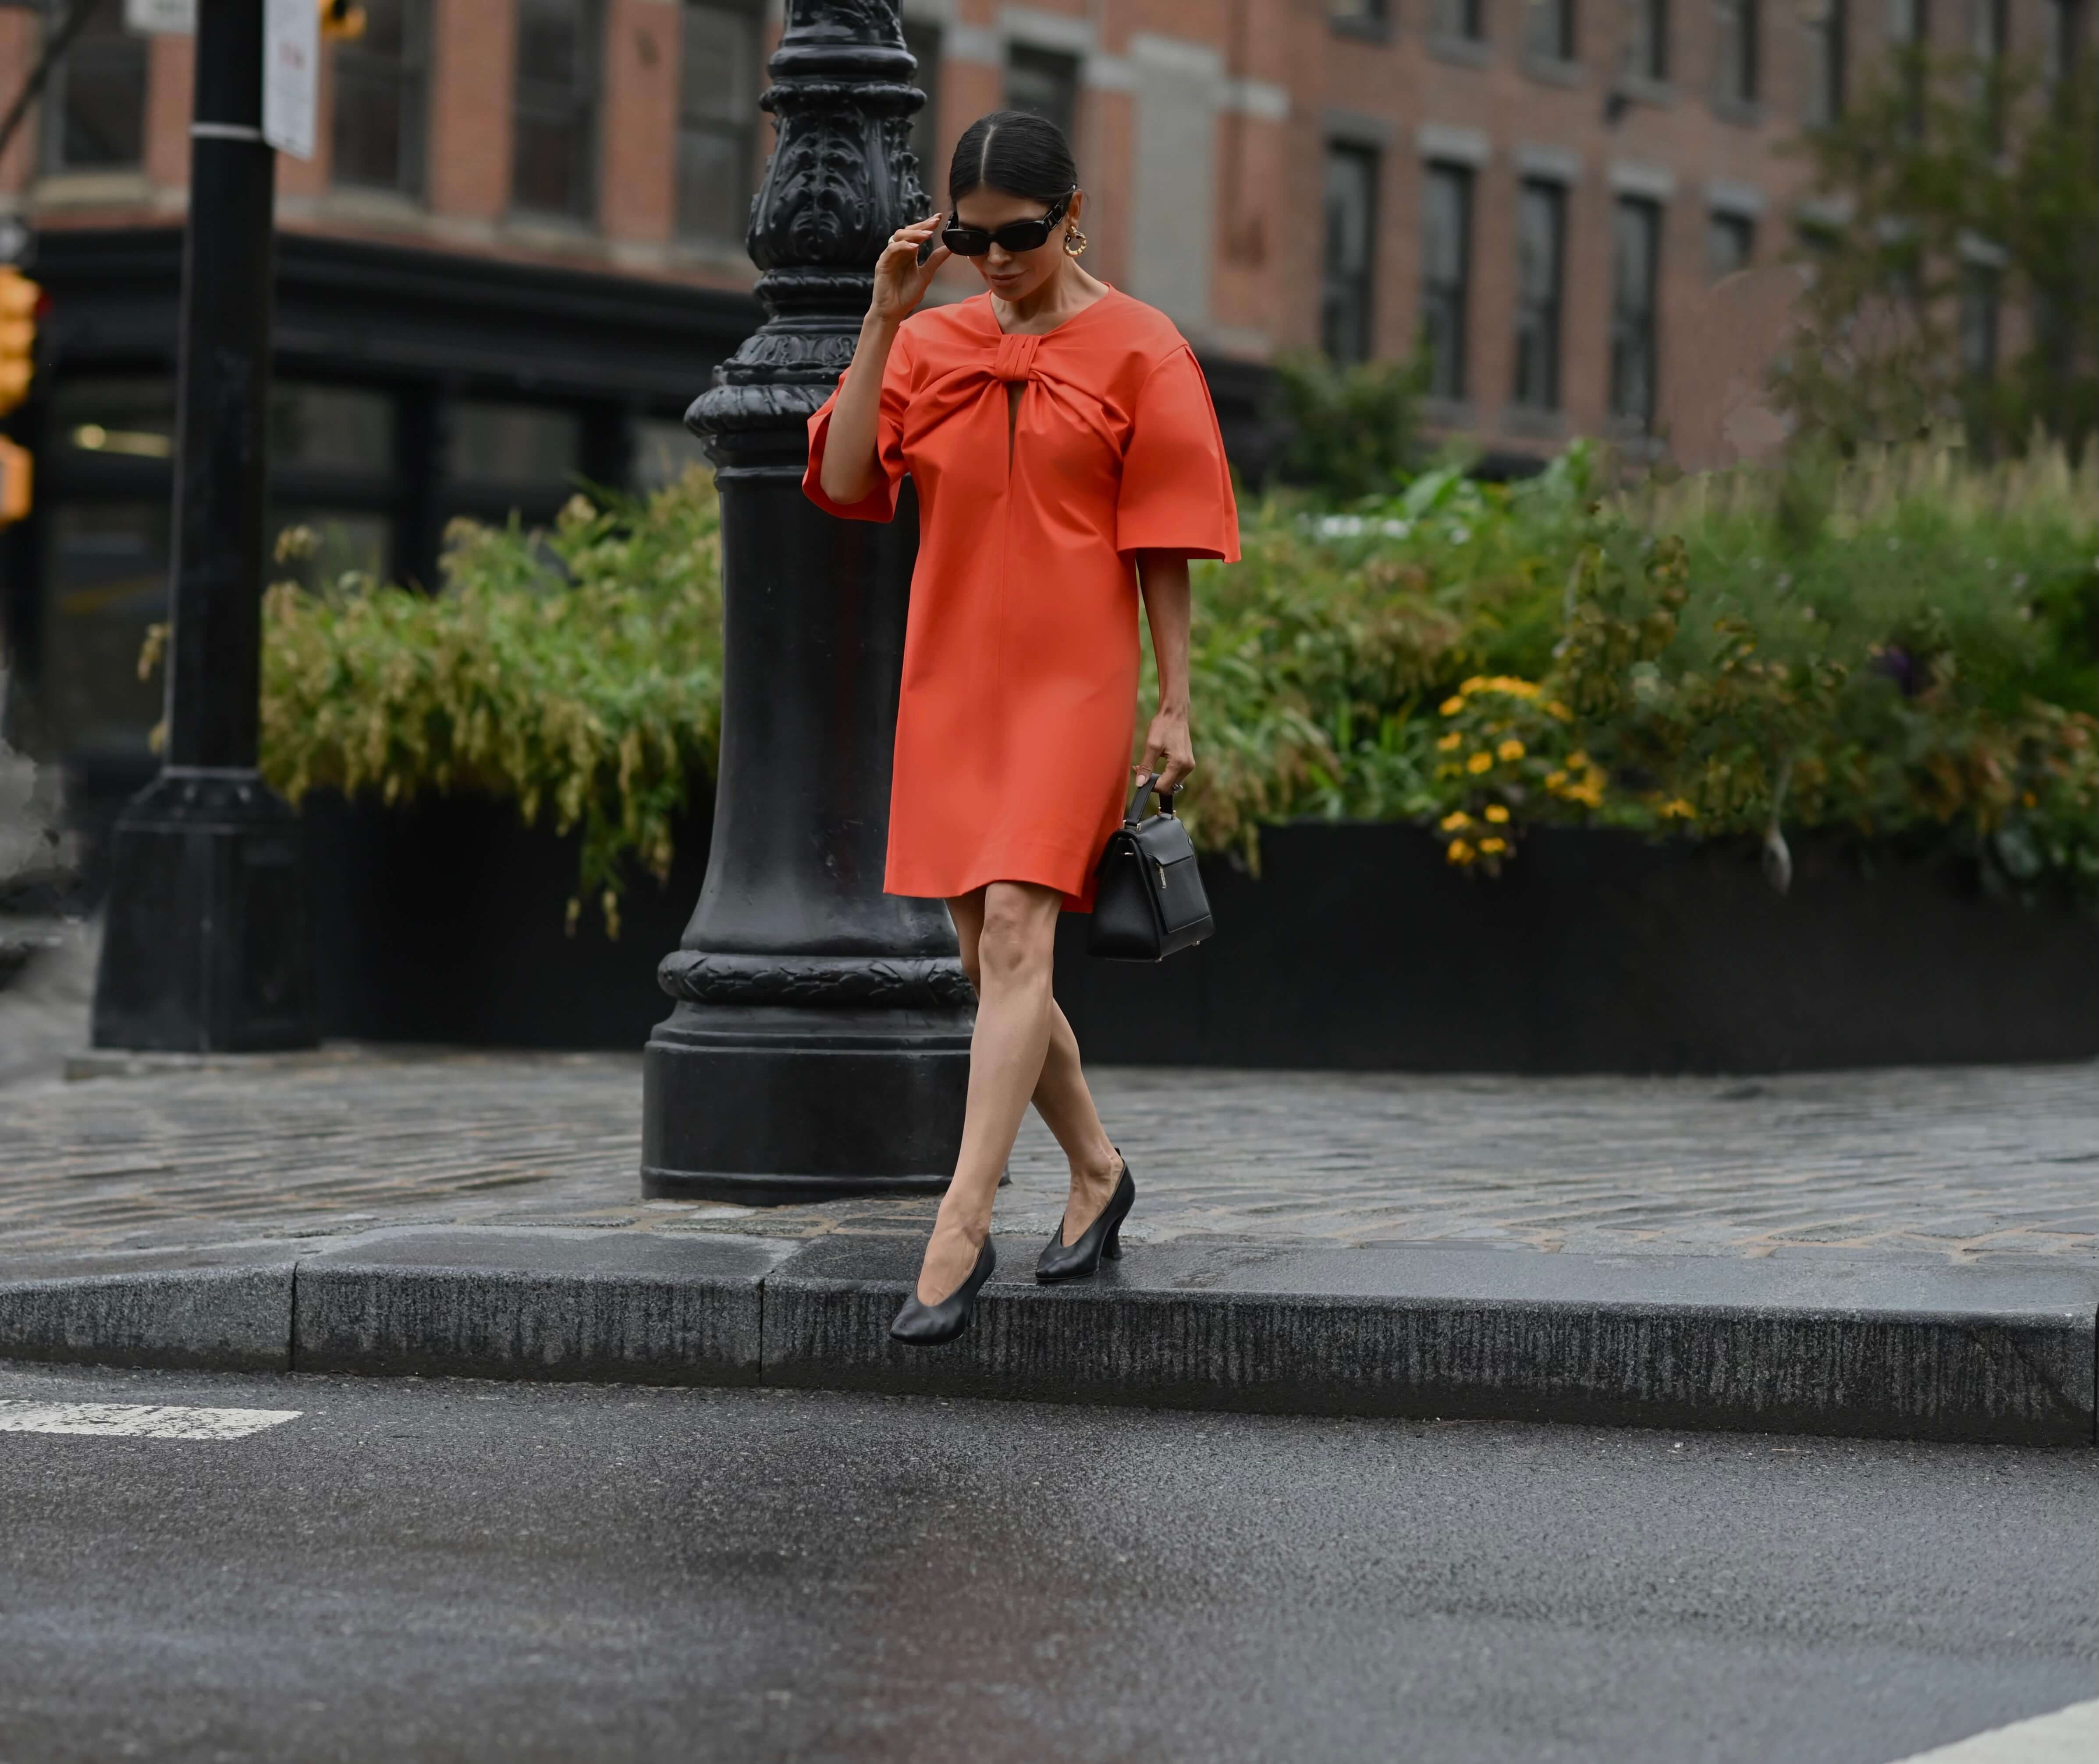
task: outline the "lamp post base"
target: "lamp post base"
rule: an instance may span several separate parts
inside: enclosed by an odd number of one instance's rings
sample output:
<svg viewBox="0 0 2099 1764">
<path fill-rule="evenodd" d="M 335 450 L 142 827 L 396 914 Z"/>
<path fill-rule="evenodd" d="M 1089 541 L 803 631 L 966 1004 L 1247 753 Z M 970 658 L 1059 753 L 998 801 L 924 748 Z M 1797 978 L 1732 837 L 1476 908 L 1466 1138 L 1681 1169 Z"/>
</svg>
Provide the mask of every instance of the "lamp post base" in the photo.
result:
<svg viewBox="0 0 2099 1764">
<path fill-rule="evenodd" d="M 956 1159 L 968 1079 L 971 1012 L 963 1008 L 860 1010 L 786 1005 L 708 1005 L 682 1001 L 652 1035 L 644 1051 L 642 1190 L 646 1197 L 771 1205 L 893 1194 L 937 1194 L 946 1188 Z"/>
<path fill-rule="evenodd" d="M 319 1040 L 304 869 L 303 830 L 295 813 L 249 769 L 169 768 L 126 807 L 114 829 L 105 932 L 93 1005 L 91 1043 L 97 1048 L 191 1053 L 270 1051 L 315 1047 Z"/>
</svg>

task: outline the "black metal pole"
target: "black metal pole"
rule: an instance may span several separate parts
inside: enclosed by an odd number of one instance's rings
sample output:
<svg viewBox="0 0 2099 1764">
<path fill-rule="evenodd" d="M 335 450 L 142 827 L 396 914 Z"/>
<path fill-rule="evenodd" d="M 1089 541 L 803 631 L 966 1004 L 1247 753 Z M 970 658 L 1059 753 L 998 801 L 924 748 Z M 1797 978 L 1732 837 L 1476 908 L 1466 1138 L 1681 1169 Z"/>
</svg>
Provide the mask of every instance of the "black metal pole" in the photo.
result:
<svg viewBox="0 0 2099 1764">
<path fill-rule="evenodd" d="M 834 520 L 802 495 L 807 420 L 850 359 L 871 289 L 871 267 L 890 231 L 926 209 L 909 138 L 910 116 L 921 104 L 894 0 L 790 0 L 763 103 L 777 118 L 777 144 L 753 210 L 748 240 L 768 319 L 722 368 L 686 417 L 716 464 L 722 504 L 726 607 L 723 731 L 712 846 L 702 896 L 679 948 L 659 965 L 659 981 L 677 1005 L 645 1049 L 642 1188 L 649 1194 L 768 1203 L 944 1186 L 960 1139 L 974 1004 L 943 905 L 882 894 L 888 786 L 917 512 L 908 495 L 892 526 Z"/>
<path fill-rule="evenodd" d="M 274 152 L 261 135 L 263 0 L 199 0 L 188 216 L 183 269 L 165 757 L 161 775 L 126 807 L 113 834 L 106 930 L 94 1005 L 93 1040 L 96 1046 L 200 1052 L 311 1046 L 318 1037 L 299 822 L 259 777 L 261 619 L 266 490 L 265 425 L 272 334 Z"/>
</svg>

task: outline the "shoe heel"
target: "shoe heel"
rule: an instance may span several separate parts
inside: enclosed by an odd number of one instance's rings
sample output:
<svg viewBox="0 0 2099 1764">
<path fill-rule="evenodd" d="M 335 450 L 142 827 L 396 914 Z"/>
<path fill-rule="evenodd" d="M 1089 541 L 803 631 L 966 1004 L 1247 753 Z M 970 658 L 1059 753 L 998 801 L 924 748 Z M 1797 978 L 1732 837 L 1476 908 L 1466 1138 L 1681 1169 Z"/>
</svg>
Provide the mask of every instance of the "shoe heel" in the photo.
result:
<svg viewBox="0 0 2099 1764">
<path fill-rule="evenodd" d="M 1121 1254 L 1120 1243 L 1120 1222 L 1119 1221 L 1103 1241 L 1101 1253 L 1103 1259 L 1110 1260 L 1119 1260 Z"/>
</svg>

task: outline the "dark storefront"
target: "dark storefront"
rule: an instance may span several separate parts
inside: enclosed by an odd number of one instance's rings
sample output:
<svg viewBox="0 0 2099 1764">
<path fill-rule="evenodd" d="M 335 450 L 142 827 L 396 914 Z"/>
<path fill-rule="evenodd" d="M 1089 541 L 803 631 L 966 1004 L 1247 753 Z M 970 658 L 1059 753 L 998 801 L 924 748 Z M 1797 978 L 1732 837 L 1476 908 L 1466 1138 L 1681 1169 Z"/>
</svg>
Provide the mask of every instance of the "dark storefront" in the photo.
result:
<svg viewBox="0 0 2099 1764">
<path fill-rule="evenodd" d="M 700 453 L 680 420 L 684 407 L 759 316 L 750 298 L 655 283 L 284 233 L 279 240 L 278 342 L 271 412 L 272 534 L 304 525 L 320 540 L 313 555 L 278 565 L 279 575 L 319 583 L 350 570 L 434 586 L 443 530 L 455 516 L 548 520 L 581 482 L 642 488 L 671 480 Z M 160 683 L 139 680 L 136 662 L 147 627 L 165 616 L 171 499 L 174 373 L 182 234 L 170 230 L 45 232 L 32 271 L 52 301 L 42 328 L 36 395 L 8 427 L 36 455 L 39 479 L 33 518 L 0 536 L 0 614 L 15 672 L 9 738 L 65 768 L 76 809 L 90 825 L 152 774 L 147 735 L 160 714 Z"/>
</svg>

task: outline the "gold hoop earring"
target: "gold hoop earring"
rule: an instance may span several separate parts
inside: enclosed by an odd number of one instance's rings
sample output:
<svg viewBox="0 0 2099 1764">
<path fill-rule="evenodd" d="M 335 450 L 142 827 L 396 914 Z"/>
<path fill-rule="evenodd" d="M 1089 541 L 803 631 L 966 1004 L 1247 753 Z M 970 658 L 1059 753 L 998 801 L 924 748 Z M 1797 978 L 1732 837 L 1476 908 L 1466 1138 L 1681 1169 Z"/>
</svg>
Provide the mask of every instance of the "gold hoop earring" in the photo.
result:
<svg viewBox="0 0 2099 1764">
<path fill-rule="evenodd" d="M 1085 235 L 1076 227 L 1067 227 L 1063 246 L 1066 256 L 1074 258 L 1080 257 L 1087 249 L 1089 242 Z"/>
</svg>

